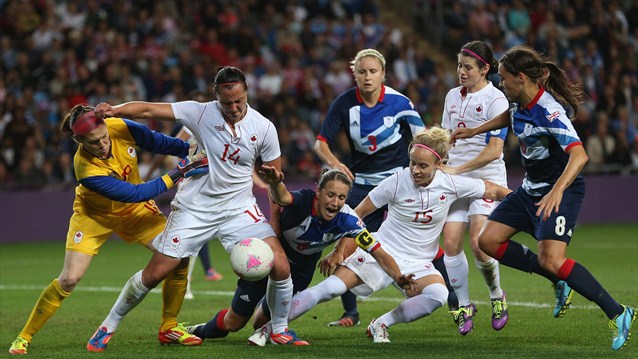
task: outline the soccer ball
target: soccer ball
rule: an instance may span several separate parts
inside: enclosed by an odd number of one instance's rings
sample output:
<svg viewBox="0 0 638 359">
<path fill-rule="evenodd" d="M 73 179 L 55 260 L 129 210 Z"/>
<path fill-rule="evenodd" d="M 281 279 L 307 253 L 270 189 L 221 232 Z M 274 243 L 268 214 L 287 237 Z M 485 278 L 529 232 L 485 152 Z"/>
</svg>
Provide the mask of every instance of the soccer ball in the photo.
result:
<svg viewBox="0 0 638 359">
<path fill-rule="evenodd" d="M 269 245 L 263 241 L 255 238 L 248 238 L 238 242 L 231 251 L 230 260 L 233 271 L 241 278 L 250 281 L 257 281 L 266 277 L 270 272 L 273 266 L 274 260 L 274 255 Z"/>
</svg>

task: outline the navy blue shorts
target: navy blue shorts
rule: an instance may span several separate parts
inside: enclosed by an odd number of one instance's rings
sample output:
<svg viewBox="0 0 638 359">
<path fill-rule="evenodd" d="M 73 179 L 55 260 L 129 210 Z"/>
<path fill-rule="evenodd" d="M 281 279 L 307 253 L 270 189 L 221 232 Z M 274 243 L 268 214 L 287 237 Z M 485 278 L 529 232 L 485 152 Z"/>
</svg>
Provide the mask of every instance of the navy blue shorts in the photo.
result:
<svg viewBox="0 0 638 359">
<path fill-rule="evenodd" d="M 358 184 L 354 183 L 348 195 L 346 202 L 353 210 L 358 204 L 362 202 L 371 190 L 375 188 L 375 186 Z M 384 220 L 387 207 L 387 205 L 374 211 L 364 218 L 364 222 L 369 232 L 376 232 L 379 228 Z"/>
<path fill-rule="evenodd" d="M 578 215 L 585 193 L 585 185 L 583 180 L 576 179 L 564 192 L 558 213 L 552 213 L 546 221 L 542 221 L 541 217 L 535 216 L 538 209 L 535 203 L 539 202 L 542 196 L 531 196 L 521 187 L 508 195 L 497 207 L 491 214 L 488 219 L 497 222 L 510 226 L 516 229 L 530 234 L 538 241 L 547 239 L 563 241 L 568 244 L 572 238 Z"/>
</svg>

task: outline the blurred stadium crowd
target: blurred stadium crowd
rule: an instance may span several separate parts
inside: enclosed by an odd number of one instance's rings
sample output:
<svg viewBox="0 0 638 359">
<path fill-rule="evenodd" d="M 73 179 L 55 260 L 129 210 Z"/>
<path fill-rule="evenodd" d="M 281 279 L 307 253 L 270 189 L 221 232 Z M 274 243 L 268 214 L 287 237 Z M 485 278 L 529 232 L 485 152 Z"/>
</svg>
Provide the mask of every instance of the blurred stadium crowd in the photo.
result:
<svg viewBox="0 0 638 359">
<path fill-rule="evenodd" d="M 525 43 L 536 47 L 564 68 L 571 80 L 582 82 L 588 96 L 580 115 L 574 122 L 590 156 L 588 172 L 623 173 L 638 169 L 638 1 L 535 0 L 396 1 L 402 7 L 409 7 L 411 19 L 405 19 L 383 2 L 368 0 L 237 0 L 130 1 L 118 0 L 0 0 L 0 189 L 49 188 L 75 186 L 72 159 L 76 146 L 69 138 L 61 138 L 57 127 L 70 108 L 79 103 L 95 104 L 104 101 L 114 104 L 135 100 L 170 102 L 186 100 L 194 90 L 210 94 L 210 83 L 219 65 L 236 65 L 248 76 L 249 104 L 274 122 L 279 132 L 286 176 L 315 180 L 322 167 L 311 148 L 332 99 L 355 84 L 347 63 L 362 48 L 375 48 L 387 57 L 387 83 L 410 98 L 428 126 L 439 122 L 446 92 L 456 85 L 456 51 L 466 42 L 477 38 L 491 43 L 497 59 L 510 46 Z M 435 6 L 442 7 L 442 41 L 437 41 L 418 29 L 432 25 L 425 16 Z M 508 139 L 506 153 L 509 168 L 520 167 L 516 140 Z M 150 121 L 145 124 L 158 131 L 174 135 L 175 129 L 160 121 Z M 140 153 L 141 169 L 148 170 L 152 161 L 149 153 Z M 341 153 L 348 152 L 345 137 L 341 142 Z"/>
</svg>

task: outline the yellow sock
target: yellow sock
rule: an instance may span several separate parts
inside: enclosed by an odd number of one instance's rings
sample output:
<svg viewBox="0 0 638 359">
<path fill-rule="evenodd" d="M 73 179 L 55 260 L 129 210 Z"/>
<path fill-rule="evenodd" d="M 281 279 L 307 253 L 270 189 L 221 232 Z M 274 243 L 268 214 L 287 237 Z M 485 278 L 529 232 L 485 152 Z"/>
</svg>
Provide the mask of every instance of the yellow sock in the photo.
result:
<svg viewBox="0 0 638 359">
<path fill-rule="evenodd" d="M 44 289 L 34 307 L 26 323 L 19 336 L 30 342 L 32 338 L 55 313 L 59 308 L 63 300 L 71 294 L 63 290 L 60 286 L 57 279 L 54 279 L 51 284 Z"/>
<path fill-rule="evenodd" d="M 170 275 L 164 280 L 162 290 L 163 307 L 162 320 L 160 331 L 165 331 L 174 327 L 177 326 L 177 316 L 181 309 L 188 282 L 188 261 L 182 261 L 180 263 Z"/>
</svg>

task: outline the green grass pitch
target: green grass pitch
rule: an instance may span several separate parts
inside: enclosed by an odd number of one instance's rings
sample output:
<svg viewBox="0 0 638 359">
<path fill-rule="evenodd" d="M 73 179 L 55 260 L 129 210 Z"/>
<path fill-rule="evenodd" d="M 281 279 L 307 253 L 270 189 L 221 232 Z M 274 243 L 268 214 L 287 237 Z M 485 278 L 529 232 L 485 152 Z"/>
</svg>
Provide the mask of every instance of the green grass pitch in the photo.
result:
<svg viewBox="0 0 638 359">
<path fill-rule="evenodd" d="M 545 279 L 501 266 L 501 285 L 508 292 L 510 321 L 501 332 L 494 331 L 490 324 L 489 294 L 470 257 L 470 293 L 478 308 L 474 331 L 465 337 L 459 335 L 446 308 L 441 308 L 430 316 L 411 323 L 390 327 L 391 344 L 373 344 L 364 334 L 367 322 L 395 307 L 401 298 L 395 288 L 386 289 L 359 303 L 362 325 L 350 328 L 327 328 L 326 323 L 337 318 L 342 311 L 339 299 L 322 304 L 291 324 L 300 336 L 312 344 L 308 347 L 282 347 L 269 345 L 263 348 L 248 347 L 245 340 L 253 331 L 248 327 L 223 339 L 206 341 L 199 347 L 160 346 L 156 337 L 161 315 L 161 297 L 156 289 L 125 319 L 104 353 L 87 353 L 85 344 L 109 310 L 126 280 L 145 265 L 150 257 L 150 252 L 140 246 L 127 244 L 112 238 L 95 258 L 86 276 L 60 309 L 34 338 L 29 348 L 28 356 L 34 358 L 208 358 L 244 358 L 271 357 L 294 358 L 415 358 L 429 357 L 520 358 L 638 358 L 638 342 L 631 340 L 623 350 L 617 353 L 610 350 L 612 332 L 607 326 L 607 318 L 597 306 L 576 293 L 572 307 L 562 319 L 554 319 L 551 314 L 554 298 L 551 286 Z M 0 244 L 0 340 L 2 356 L 8 357 L 8 348 L 24 324 L 40 292 L 61 271 L 64 255 L 64 238 L 57 243 Z M 586 226 L 579 226 L 567 254 L 587 267 L 613 296 L 623 304 L 638 306 L 638 224 Z M 195 268 L 193 286 L 195 299 L 185 302 L 178 320 L 193 323 L 206 322 L 218 309 L 229 306 L 236 279 L 230 268 L 228 256 L 217 242 L 212 242 L 211 254 L 214 266 L 226 276 L 219 282 L 206 282 L 200 264 Z M 536 243 L 524 233 L 515 239 L 536 250 Z M 633 327 L 634 337 L 638 334 L 637 323 Z M 315 282 L 321 280 L 321 275 L 316 273 Z M 472 256 L 467 246 L 466 255 Z"/>
</svg>

